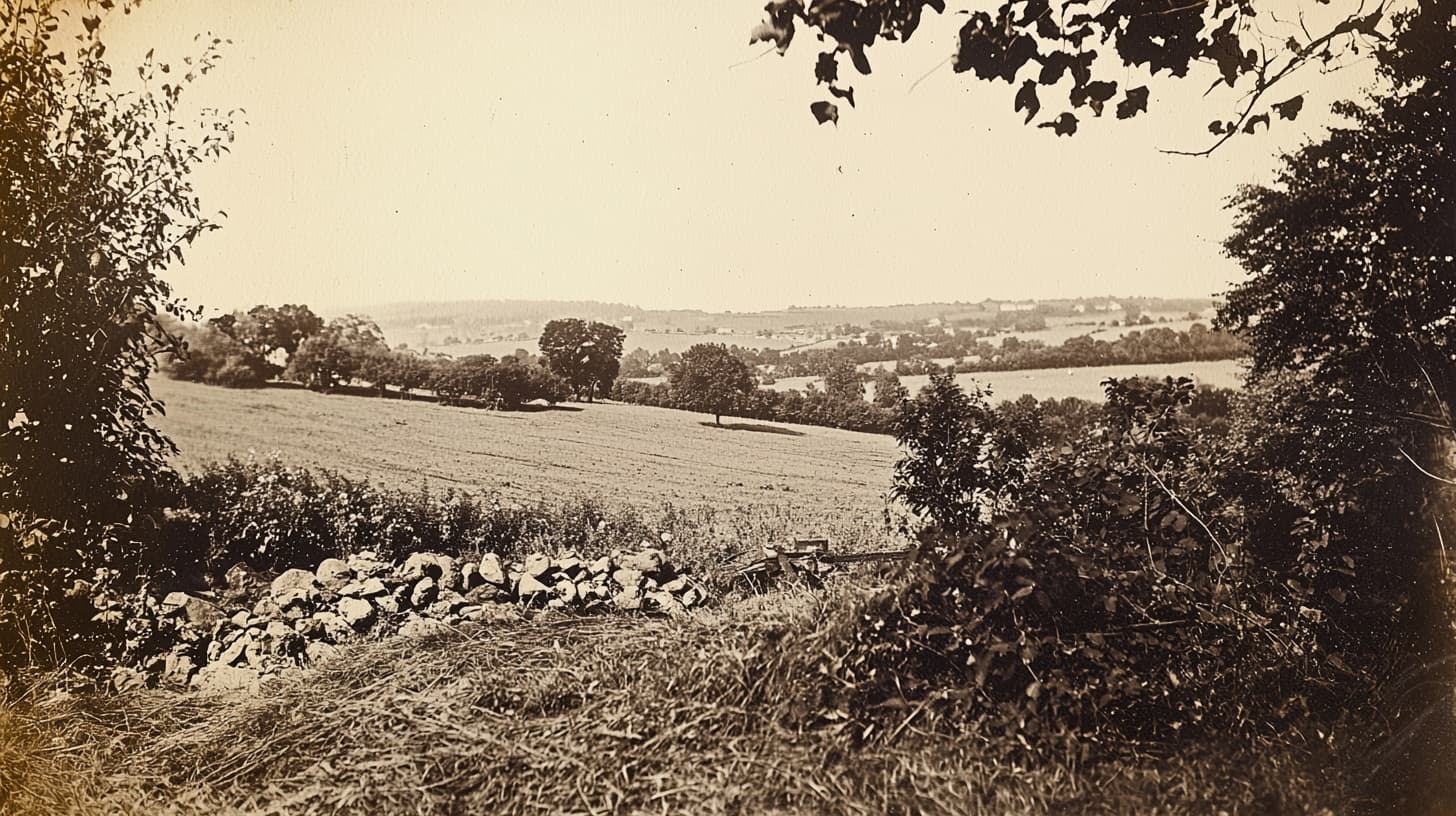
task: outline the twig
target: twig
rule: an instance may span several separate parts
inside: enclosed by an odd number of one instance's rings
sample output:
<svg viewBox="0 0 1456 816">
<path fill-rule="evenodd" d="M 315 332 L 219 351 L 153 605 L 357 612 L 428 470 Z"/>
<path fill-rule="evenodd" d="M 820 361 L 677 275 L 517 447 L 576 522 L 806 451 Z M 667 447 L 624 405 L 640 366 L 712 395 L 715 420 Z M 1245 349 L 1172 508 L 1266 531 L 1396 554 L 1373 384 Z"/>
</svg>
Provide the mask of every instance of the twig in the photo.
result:
<svg viewBox="0 0 1456 816">
<path fill-rule="evenodd" d="M 1425 475 L 1441 483 L 1452 486 L 1456 486 L 1456 481 L 1444 478 L 1428 471 L 1418 463 L 1401 447 L 1400 453 L 1418 470 Z"/>
</svg>

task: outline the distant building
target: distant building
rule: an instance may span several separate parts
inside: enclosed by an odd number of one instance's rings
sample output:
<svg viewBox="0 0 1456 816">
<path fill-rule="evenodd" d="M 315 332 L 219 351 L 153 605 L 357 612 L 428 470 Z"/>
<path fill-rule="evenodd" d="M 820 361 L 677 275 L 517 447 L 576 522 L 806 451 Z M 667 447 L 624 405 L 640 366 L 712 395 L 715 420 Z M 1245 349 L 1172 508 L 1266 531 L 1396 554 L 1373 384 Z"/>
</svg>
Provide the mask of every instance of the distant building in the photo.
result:
<svg viewBox="0 0 1456 816">
<path fill-rule="evenodd" d="M 720 335 L 731 335 L 735 333 L 731 328 L 721 327 L 715 330 L 715 334 Z"/>
<path fill-rule="evenodd" d="M 999 312 L 1026 312 L 1033 311 L 1036 305 L 1034 302 L 1004 302 L 999 304 Z"/>
</svg>

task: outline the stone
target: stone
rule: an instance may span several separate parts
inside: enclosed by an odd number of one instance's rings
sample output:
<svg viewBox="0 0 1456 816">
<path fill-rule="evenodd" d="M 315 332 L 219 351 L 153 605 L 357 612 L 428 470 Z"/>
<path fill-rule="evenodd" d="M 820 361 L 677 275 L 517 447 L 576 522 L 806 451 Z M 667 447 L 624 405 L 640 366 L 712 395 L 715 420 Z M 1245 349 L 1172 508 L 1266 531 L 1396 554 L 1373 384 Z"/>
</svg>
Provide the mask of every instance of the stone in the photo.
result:
<svg viewBox="0 0 1456 816">
<path fill-rule="evenodd" d="M 328 558 L 321 561 L 315 573 L 316 579 L 321 586 L 336 591 L 353 581 L 355 577 L 355 571 L 346 561 L 336 558 Z"/>
<path fill-rule="evenodd" d="M 409 638 L 418 638 L 442 634 L 450 631 L 450 627 L 443 622 L 411 614 L 409 618 L 402 624 L 399 630 L 400 635 Z"/>
<path fill-rule="evenodd" d="M 314 615 L 314 619 L 320 624 L 326 638 L 331 641 L 337 643 L 351 639 L 355 633 L 353 627 L 335 612 L 322 611 Z"/>
<path fill-rule="evenodd" d="M 367 600 L 360 598 L 344 598 L 338 602 L 337 609 L 341 618 L 355 630 L 366 630 L 374 623 L 376 614 L 374 606 Z"/>
<path fill-rule="evenodd" d="M 434 579 L 429 577 L 421 577 L 414 585 L 410 592 L 409 599 L 410 605 L 417 608 L 425 607 L 434 601 L 438 594 L 438 587 Z"/>
<path fill-rule="evenodd" d="M 570 606 L 577 602 L 579 595 L 576 584 L 570 580 L 564 579 L 555 584 L 553 589 L 557 598 L 561 600 L 565 605 Z"/>
<path fill-rule="evenodd" d="M 233 626 L 240 628 L 244 628 L 248 626 L 253 616 L 248 610 L 239 610 L 229 619 Z"/>
<path fill-rule="evenodd" d="M 386 561 L 380 560 L 374 551 L 362 551 L 349 556 L 346 563 L 354 572 L 356 578 L 382 578 L 390 574 L 394 569 L 394 565 Z"/>
<path fill-rule="evenodd" d="M 198 666 L 191 656 L 184 654 L 173 652 L 167 655 L 160 681 L 163 685 L 174 687 L 186 688 L 193 674 L 198 670 Z"/>
<path fill-rule="evenodd" d="M 386 614 L 397 614 L 404 610 L 405 606 L 396 595 L 391 594 L 387 594 L 373 599 L 373 603 L 380 612 Z"/>
<path fill-rule="evenodd" d="M 247 648 L 254 643 L 251 636 L 245 634 L 235 639 L 222 650 L 215 662 L 224 665 L 232 665 L 245 655 Z"/>
<path fill-rule="evenodd" d="M 479 604 L 497 602 L 509 599 L 504 590 L 491 584 L 482 584 L 464 593 L 465 600 L 471 604 Z"/>
<path fill-rule="evenodd" d="M 669 544 L 673 542 L 674 538 L 673 534 L 669 532 L 663 532 L 660 536 L 660 540 L 665 544 Z"/>
<path fill-rule="evenodd" d="M 573 572 L 579 570 L 583 565 L 581 559 L 573 555 L 565 555 L 554 560 L 553 565 L 558 571 L 565 572 Z"/>
<path fill-rule="evenodd" d="M 472 604 L 461 607 L 457 614 L 464 620 L 475 622 L 483 620 L 485 616 L 484 611 L 484 605 Z"/>
<path fill-rule="evenodd" d="M 589 565 L 589 571 L 594 575 L 600 576 L 610 574 L 614 567 L 611 556 L 603 556 L 595 560 Z"/>
<path fill-rule="evenodd" d="M 649 548 L 637 553 L 625 556 L 619 560 L 619 567 L 637 570 L 643 573 L 654 573 L 661 569 L 666 560 L 661 550 Z"/>
<path fill-rule="evenodd" d="M 668 592 L 659 590 L 646 593 L 645 598 L 648 603 L 658 611 L 662 612 L 673 618 L 681 618 L 686 617 L 687 611 L 677 598 Z"/>
<path fill-rule="evenodd" d="M 679 601 L 686 607 L 693 607 L 699 605 L 705 597 L 696 587 L 690 587 L 679 596 Z"/>
<path fill-rule="evenodd" d="M 263 597 L 258 600 L 252 608 L 252 616 L 259 618 L 269 618 L 276 617 L 281 614 L 281 608 L 269 597 Z"/>
<path fill-rule="evenodd" d="M 370 598 L 382 596 L 389 594 L 389 589 L 381 579 L 374 577 L 364 579 L 359 593 L 360 597 Z"/>
<path fill-rule="evenodd" d="M 296 629 L 278 620 L 270 620 L 267 623 L 263 633 L 268 638 L 280 641 L 285 641 L 290 640 L 296 636 Z"/>
<path fill-rule="evenodd" d="M 339 651 L 338 647 L 321 641 L 315 641 L 307 644 L 305 648 L 305 655 L 310 664 L 316 664 L 329 659 L 337 655 Z"/>
<path fill-rule="evenodd" d="M 660 589 L 664 591 L 676 594 L 681 592 L 687 589 L 689 585 L 688 579 L 684 576 L 679 576 L 660 585 Z"/>
<path fill-rule="evenodd" d="M 478 564 L 473 562 L 466 561 L 460 565 L 461 585 L 460 592 L 467 592 L 484 583 L 481 577 Z"/>
<path fill-rule="evenodd" d="M 403 582 L 416 583 L 424 578 L 438 579 L 442 576 L 444 571 L 438 561 L 436 554 L 419 552 L 409 555 L 404 563 L 396 573 L 396 577 Z"/>
<path fill-rule="evenodd" d="M 339 587 L 336 591 L 340 597 L 359 597 L 363 590 L 363 582 L 359 581 L 352 581 Z"/>
<path fill-rule="evenodd" d="M 619 609 L 625 611 L 633 611 L 641 609 L 643 604 L 643 598 L 641 590 L 634 586 L 629 587 L 625 587 L 618 593 L 612 599 L 615 606 Z"/>
<path fill-rule="evenodd" d="M 533 578 L 539 578 L 546 574 L 552 567 L 551 559 L 544 555 L 539 553 L 534 553 L 527 556 L 523 566 L 524 573 Z"/>
<path fill-rule="evenodd" d="M 485 583 L 501 587 L 507 586 L 507 579 L 499 555 L 492 553 L 484 553 L 481 558 L 478 569 L 479 575 Z"/>
<path fill-rule="evenodd" d="M 613 580 L 620 586 L 624 588 L 639 588 L 643 579 L 643 573 L 639 570 L 632 568 L 623 567 L 616 570 L 612 576 Z"/>
<path fill-rule="evenodd" d="M 259 672 L 253 669 L 239 668 L 217 663 L 213 663 L 203 667 L 192 677 L 191 686 L 195 691 L 202 693 L 246 692 L 254 695 L 259 691 L 261 680 Z"/>
<path fill-rule="evenodd" d="M 181 616 L 191 625 L 205 628 L 212 626 L 225 617 L 215 604 L 201 598 L 181 592 L 171 592 L 164 598 L 161 605 L 164 614 Z"/>
<path fill-rule="evenodd" d="M 286 595 L 291 596 L 300 593 L 308 597 L 316 596 L 319 588 L 314 574 L 306 570 L 298 569 L 289 569 L 277 576 L 270 584 L 270 594 L 280 606 L 285 606 L 278 598 Z"/>
<path fill-rule="evenodd" d="M 516 588 L 516 597 L 523 601 L 527 601 L 539 595 L 546 595 L 551 593 L 551 588 L 530 574 L 526 574 L 521 576 Z"/>
</svg>

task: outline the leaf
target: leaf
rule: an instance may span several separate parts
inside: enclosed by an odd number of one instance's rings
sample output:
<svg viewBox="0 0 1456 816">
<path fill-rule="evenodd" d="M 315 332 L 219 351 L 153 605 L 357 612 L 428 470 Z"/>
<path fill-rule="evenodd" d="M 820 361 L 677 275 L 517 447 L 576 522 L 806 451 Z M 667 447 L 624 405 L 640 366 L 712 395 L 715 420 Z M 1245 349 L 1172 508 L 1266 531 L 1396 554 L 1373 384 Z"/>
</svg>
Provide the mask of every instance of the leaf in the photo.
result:
<svg viewBox="0 0 1456 816">
<path fill-rule="evenodd" d="M 1116 111 L 1117 119 L 1125 119 L 1130 118 L 1141 112 L 1146 112 L 1149 94 L 1149 90 L 1147 86 L 1126 90 L 1124 101 L 1119 102 Z"/>
<path fill-rule="evenodd" d="M 833 122 L 837 127 L 838 115 L 838 111 L 837 107 L 834 103 L 826 101 L 818 101 L 811 104 L 810 108 L 819 125 L 828 122 Z"/>
<path fill-rule="evenodd" d="M 1271 105 L 1271 109 L 1278 114 L 1281 119 L 1294 121 L 1302 109 L 1304 99 L 1302 95 L 1297 95 L 1283 102 Z"/>
<path fill-rule="evenodd" d="M 1036 92 L 1037 82 L 1027 79 L 1015 96 L 1015 110 L 1020 111 L 1024 109 L 1027 111 L 1024 123 L 1029 123 L 1039 111 L 1041 106 Z"/>
<path fill-rule="evenodd" d="M 1267 131 L 1270 125 L 1270 116 L 1266 113 L 1252 116 L 1247 120 L 1243 128 L 1243 132 L 1247 134 L 1251 134 L 1255 132 L 1256 125 L 1262 122 Z"/>
<path fill-rule="evenodd" d="M 1208 126 L 1209 132 L 1213 134 L 1223 134 L 1225 131 L 1224 123 L 1220 120 L 1214 120 Z"/>
<path fill-rule="evenodd" d="M 1068 112 L 1064 112 L 1056 119 L 1050 122 L 1043 123 L 1038 127 L 1045 128 L 1052 128 L 1058 136 L 1070 136 L 1076 133 L 1078 121 L 1074 115 Z"/>
<path fill-rule="evenodd" d="M 100 17 L 98 16 L 83 17 L 83 23 L 88 34 L 94 33 L 100 24 Z"/>
<path fill-rule="evenodd" d="M 834 97 L 846 99 L 851 106 L 855 108 L 854 93 L 853 87 L 842 89 L 836 86 L 831 85 L 828 90 Z"/>
<path fill-rule="evenodd" d="M 838 80 L 838 64 L 833 51 L 828 52 L 821 52 L 818 56 L 815 68 L 816 84 L 828 84 L 832 85 Z"/>
</svg>

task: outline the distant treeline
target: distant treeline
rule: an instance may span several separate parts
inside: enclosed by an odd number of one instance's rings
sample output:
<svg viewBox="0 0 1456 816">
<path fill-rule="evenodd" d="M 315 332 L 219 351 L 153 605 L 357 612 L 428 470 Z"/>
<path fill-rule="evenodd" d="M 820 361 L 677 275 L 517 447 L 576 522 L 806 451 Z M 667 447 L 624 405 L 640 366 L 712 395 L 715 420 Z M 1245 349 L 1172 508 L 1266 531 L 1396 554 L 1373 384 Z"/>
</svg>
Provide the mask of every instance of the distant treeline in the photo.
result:
<svg viewBox="0 0 1456 816">
<path fill-rule="evenodd" d="M 1153 363 L 1161 364 L 1234 359 L 1247 355 L 1247 345 L 1237 336 L 1196 323 L 1182 331 L 1161 326 L 1132 330 L 1111 342 L 1084 335 L 1070 338 L 1059 345 L 1007 336 L 997 345 L 987 341 L 985 331 L 955 332 L 943 331 L 891 333 L 867 332 L 862 340 L 847 340 L 834 347 L 787 351 L 730 347 L 745 362 L 771 372 L 773 377 L 825 376 L 838 361 L 848 360 L 855 364 L 892 363 L 895 371 L 903 375 L 927 374 L 933 359 L 956 359 L 955 369 L 961 373 Z M 653 353 L 638 348 L 622 359 L 623 376 L 640 378 L 664 374 L 679 357 L 668 351 Z"/>
</svg>

